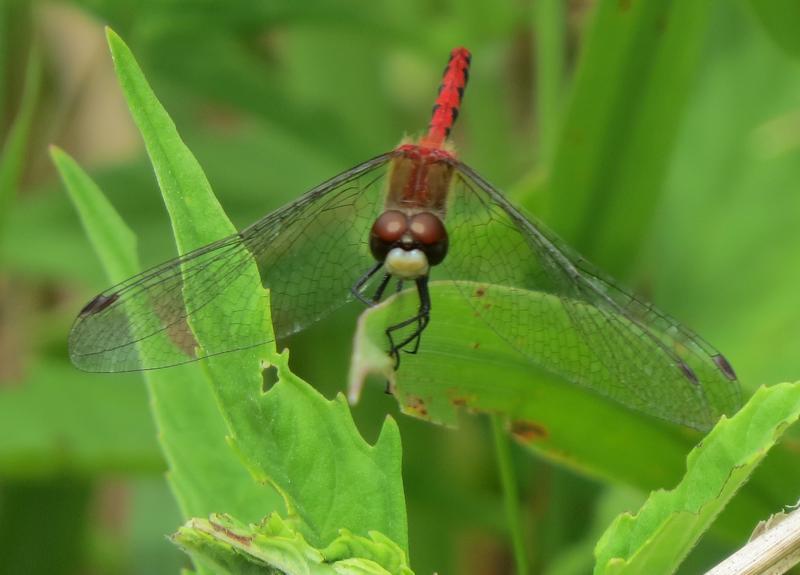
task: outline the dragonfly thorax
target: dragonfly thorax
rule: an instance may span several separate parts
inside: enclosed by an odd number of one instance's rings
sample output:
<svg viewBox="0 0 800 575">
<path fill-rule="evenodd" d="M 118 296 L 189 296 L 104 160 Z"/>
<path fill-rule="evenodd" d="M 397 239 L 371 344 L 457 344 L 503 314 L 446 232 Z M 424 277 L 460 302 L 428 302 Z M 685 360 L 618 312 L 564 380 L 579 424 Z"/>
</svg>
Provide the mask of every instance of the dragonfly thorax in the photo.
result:
<svg viewBox="0 0 800 575">
<path fill-rule="evenodd" d="M 430 267 L 441 263 L 447 253 L 448 243 L 447 231 L 439 217 L 430 212 L 422 212 L 407 214 L 399 210 L 387 210 L 377 218 L 370 231 L 370 250 L 376 260 L 384 262 L 388 273 L 404 279 L 413 279 L 427 274 Z"/>
</svg>

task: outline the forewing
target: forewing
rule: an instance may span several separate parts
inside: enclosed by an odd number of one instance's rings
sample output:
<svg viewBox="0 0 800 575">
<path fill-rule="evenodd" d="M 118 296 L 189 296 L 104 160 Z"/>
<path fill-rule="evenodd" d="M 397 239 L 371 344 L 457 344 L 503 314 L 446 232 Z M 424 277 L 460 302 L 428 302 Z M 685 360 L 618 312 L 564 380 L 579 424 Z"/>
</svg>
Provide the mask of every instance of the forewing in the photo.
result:
<svg viewBox="0 0 800 575">
<path fill-rule="evenodd" d="M 350 288 L 374 262 L 368 247 L 368 233 L 373 220 L 382 209 L 385 174 L 392 154 L 388 153 L 372 159 L 316 187 L 294 202 L 270 214 L 241 232 L 196 250 L 137 275 L 95 297 L 82 311 L 73 326 L 69 339 L 70 355 L 76 366 L 87 371 L 129 371 L 167 367 L 209 356 L 247 348 L 266 343 L 263 331 L 247 324 L 253 320 L 244 311 L 254 304 L 249 298 L 265 295 L 233 292 L 237 287 L 236 279 L 248 265 L 257 264 L 264 286 L 269 288 L 275 336 L 281 337 L 302 329 L 346 302 L 350 296 Z M 221 294 L 241 300 L 241 311 L 233 309 L 224 325 L 209 324 L 206 312 Z M 189 324 L 203 319 L 203 348 L 199 349 Z M 184 283 L 190 276 L 192 280 L 191 296 Z"/>
<path fill-rule="evenodd" d="M 730 413 L 740 405 L 739 389 L 729 365 L 719 353 L 692 332 L 647 303 L 639 301 L 572 252 L 553 233 L 520 212 L 470 167 L 460 164 L 456 173 L 447 218 L 451 249 L 441 266 L 441 274 L 452 280 L 470 280 L 506 288 L 498 298 L 482 300 L 473 293 L 465 294 L 479 316 L 514 348 L 538 366 L 628 406 L 668 420 L 703 429 L 711 426 L 721 413 Z"/>
</svg>

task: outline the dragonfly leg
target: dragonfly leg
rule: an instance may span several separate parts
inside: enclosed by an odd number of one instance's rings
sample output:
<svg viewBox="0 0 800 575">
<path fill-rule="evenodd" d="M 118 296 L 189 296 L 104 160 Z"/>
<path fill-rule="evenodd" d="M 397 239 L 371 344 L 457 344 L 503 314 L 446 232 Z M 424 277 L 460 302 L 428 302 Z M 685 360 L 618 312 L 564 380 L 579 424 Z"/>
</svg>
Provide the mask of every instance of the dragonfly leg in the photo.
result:
<svg viewBox="0 0 800 575">
<path fill-rule="evenodd" d="M 417 354 L 420 346 L 421 340 L 421 335 L 424 330 L 427 326 L 429 315 L 424 317 L 420 318 L 417 330 L 416 336 L 414 339 L 414 344 L 412 349 L 404 349 L 405 352 L 413 355 Z"/>
<path fill-rule="evenodd" d="M 376 300 L 372 300 L 365 298 L 361 291 L 364 286 L 381 268 L 383 266 L 383 262 L 378 262 L 364 274 L 357 281 L 351 288 L 352 295 L 367 306 L 371 306 L 375 304 Z M 389 282 L 385 277 L 383 282 Z M 382 292 L 380 285 L 378 289 Z"/>
<path fill-rule="evenodd" d="M 395 358 L 395 369 L 399 368 L 400 358 L 399 351 L 412 342 L 416 340 L 414 348 L 410 353 L 415 353 L 418 351 L 420 338 L 422 333 L 427 326 L 429 321 L 431 305 L 428 287 L 428 279 L 426 275 L 416 280 L 420 303 L 418 313 L 414 316 L 389 327 L 385 331 L 390 343 L 390 348 L 389 353 Z M 393 333 L 417 322 L 417 326 L 414 332 L 399 342 L 394 341 Z"/>
<path fill-rule="evenodd" d="M 387 272 L 373 295 L 371 305 L 374 305 L 380 302 L 380 300 L 386 288 L 390 281 L 392 276 L 389 274 Z"/>
</svg>

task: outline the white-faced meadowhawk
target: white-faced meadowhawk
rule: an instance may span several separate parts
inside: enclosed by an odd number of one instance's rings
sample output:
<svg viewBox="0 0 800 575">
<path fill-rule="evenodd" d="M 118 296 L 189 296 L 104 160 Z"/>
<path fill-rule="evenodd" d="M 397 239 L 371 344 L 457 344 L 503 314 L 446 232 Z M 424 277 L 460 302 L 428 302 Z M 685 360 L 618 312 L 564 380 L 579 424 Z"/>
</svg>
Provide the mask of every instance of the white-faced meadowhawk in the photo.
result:
<svg viewBox="0 0 800 575">
<path fill-rule="evenodd" d="M 451 51 L 427 133 L 417 141 L 407 141 L 328 180 L 240 232 L 145 271 L 97 295 L 81 311 L 68 337 L 71 358 L 76 366 L 86 371 L 114 372 L 161 368 L 267 343 L 250 331 L 232 329 L 233 321 L 212 328 L 200 350 L 189 325 L 201 317 L 246 266 L 256 262 L 264 286 L 269 289 L 275 336 L 281 338 L 303 329 L 354 298 L 372 306 L 403 285 L 415 287 L 419 300 L 418 312 L 386 328 L 387 350 L 398 363 L 401 351 L 417 353 L 435 307 L 429 292 L 429 281 L 483 283 L 511 288 L 505 316 L 483 314 L 484 323 L 530 361 L 572 382 L 616 399 L 628 394 L 658 416 L 660 404 L 680 402 L 682 423 L 704 428 L 721 413 L 735 410 L 740 400 L 737 379 L 729 362 L 702 338 L 651 305 L 638 300 L 574 252 L 536 220 L 522 213 L 472 168 L 459 161 L 448 137 L 457 117 L 468 78 L 471 55 L 464 47 Z M 558 299 L 570 327 L 584 341 L 580 350 L 560 349 L 557 344 L 526 336 L 547 320 L 525 292 L 542 292 Z M 193 290 L 183 289 L 186 277 L 192 277 Z"/>
</svg>

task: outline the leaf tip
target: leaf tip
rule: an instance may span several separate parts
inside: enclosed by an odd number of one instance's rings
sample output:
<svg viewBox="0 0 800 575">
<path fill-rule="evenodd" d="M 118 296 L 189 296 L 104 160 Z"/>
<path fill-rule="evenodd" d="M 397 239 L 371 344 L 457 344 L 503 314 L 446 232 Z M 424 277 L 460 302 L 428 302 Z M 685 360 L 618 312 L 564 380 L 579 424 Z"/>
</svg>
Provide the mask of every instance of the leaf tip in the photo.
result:
<svg viewBox="0 0 800 575">
<path fill-rule="evenodd" d="M 67 156 L 66 152 L 56 145 L 51 143 L 48 147 L 48 152 L 53 163 L 58 167 L 59 163 L 63 161 Z"/>
<path fill-rule="evenodd" d="M 402 439 L 398 423 L 395 418 L 390 415 L 386 415 L 374 445 L 375 449 L 392 451 L 402 449 Z"/>
<path fill-rule="evenodd" d="M 120 36 L 109 26 L 105 26 L 104 29 L 108 43 L 112 45 L 117 42 L 122 42 Z"/>
<path fill-rule="evenodd" d="M 110 52 L 113 60 L 116 60 L 122 51 L 127 51 L 128 48 L 123 39 L 110 27 L 106 25 L 105 29 L 106 37 Z"/>
</svg>

